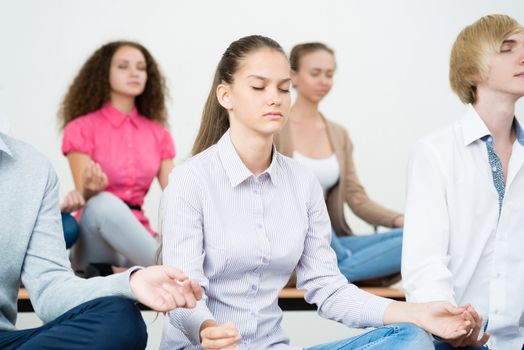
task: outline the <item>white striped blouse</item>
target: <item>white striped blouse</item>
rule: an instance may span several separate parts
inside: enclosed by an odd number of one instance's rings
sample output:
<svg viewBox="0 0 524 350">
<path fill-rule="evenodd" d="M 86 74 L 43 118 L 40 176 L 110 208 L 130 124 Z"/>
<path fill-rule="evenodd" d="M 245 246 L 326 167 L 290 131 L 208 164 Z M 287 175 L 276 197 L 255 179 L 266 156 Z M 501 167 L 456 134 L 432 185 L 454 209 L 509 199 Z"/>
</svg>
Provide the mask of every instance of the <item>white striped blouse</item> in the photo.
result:
<svg viewBox="0 0 524 350">
<path fill-rule="evenodd" d="M 280 325 L 282 312 L 278 305 L 278 295 L 295 268 L 297 273 L 297 288 L 306 290 L 305 298 L 308 303 L 316 303 L 320 316 L 341 322 L 352 327 L 381 326 L 385 309 L 391 301 L 362 291 L 348 282 L 338 269 L 335 255 L 330 246 L 331 227 L 321 188 L 314 174 L 293 160 L 280 154 L 274 148 L 271 164 L 264 173 L 254 176 L 242 163 L 226 131 L 218 143 L 174 169 L 162 198 L 161 209 L 161 231 L 163 238 L 163 263 L 176 266 L 201 283 L 206 294 L 195 309 L 178 309 L 169 313 L 164 328 L 161 349 L 199 349 L 199 328 L 204 320 L 213 319 L 220 323 L 234 322 L 242 337 L 237 349 L 292 349 Z"/>
</svg>

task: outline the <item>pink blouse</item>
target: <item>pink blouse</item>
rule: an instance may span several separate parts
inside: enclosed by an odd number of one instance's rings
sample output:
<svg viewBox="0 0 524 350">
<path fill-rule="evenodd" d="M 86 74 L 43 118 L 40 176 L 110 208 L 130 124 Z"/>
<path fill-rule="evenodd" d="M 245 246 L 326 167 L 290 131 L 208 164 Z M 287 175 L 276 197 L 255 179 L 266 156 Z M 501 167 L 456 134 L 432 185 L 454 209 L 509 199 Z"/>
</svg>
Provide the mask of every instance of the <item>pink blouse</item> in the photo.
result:
<svg viewBox="0 0 524 350">
<path fill-rule="evenodd" d="M 174 144 L 171 135 L 163 126 L 140 115 L 135 107 L 127 116 L 108 103 L 98 110 L 75 119 L 66 125 L 63 136 L 62 151 L 64 155 L 73 152 L 84 153 L 100 165 L 108 177 L 109 183 L 105 191 L 110 192 L 128 204 L 142 206 L 153 179 L 157 176 L 162 161 L 174 158 L 175 154 Z M 136 217 L 153 236 L 158 235 L 151 228 L 143 210 L 131 210 Z"/>
</svg>

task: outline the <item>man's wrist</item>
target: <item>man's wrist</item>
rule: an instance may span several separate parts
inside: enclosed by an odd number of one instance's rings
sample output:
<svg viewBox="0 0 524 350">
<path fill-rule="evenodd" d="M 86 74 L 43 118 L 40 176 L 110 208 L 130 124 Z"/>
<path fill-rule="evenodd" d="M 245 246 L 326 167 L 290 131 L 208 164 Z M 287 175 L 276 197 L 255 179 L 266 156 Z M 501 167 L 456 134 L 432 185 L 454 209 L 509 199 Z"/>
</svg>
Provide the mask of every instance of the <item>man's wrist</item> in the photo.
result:
<svg viewBox="0 0 524 350">
<path fill-rule="evenodd" d="M 136 276 L 136 272 L 140 271 L 144 268 L 140 266 L 135 266 L 130 268 L 125 272 L 123 272 L 128 274 L 129 287 L 132 293 L 136 300 L 135 291 L 135 286 L 133 282 L 134 281 Z"/>
</svg>

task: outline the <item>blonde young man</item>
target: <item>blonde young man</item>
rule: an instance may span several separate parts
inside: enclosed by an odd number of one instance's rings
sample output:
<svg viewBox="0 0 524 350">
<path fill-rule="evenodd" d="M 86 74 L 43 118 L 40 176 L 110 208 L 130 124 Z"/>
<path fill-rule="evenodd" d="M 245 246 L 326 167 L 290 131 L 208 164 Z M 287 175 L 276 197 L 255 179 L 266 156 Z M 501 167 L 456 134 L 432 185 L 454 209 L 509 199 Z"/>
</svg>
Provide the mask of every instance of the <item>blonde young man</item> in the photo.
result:
<svg viewBox="0 0 524 350">
<path fill-rule="evenodd" d="M 465 115 L 449 127 L 419 141 L 415 147 L 410 166 L 403 253 L 402 272 L 408 300 L 415 302 L 446 300 L 458 305 L 469 303 L 478 313 L 474 330 L 456 341 L 435 341 L 436 349 L 461 348 L 522 349 L 524 341 L 524 226 L 524 132 L 515 116 L 515 102 L 524 95 L 524 28 L 512 18 L 502 15 L 491 15 L 482 18 L 464 29 L 458 36 L 451 52 L 450 69 L 450 85 L 462 101 L 468 105 Z"/>
</svg>

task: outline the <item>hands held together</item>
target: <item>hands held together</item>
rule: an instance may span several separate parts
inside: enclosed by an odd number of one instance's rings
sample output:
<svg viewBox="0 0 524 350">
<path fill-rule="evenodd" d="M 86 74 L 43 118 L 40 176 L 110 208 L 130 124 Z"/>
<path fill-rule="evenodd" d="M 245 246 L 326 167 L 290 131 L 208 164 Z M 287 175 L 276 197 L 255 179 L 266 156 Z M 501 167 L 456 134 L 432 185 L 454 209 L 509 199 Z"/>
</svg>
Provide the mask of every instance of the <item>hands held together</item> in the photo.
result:
<svg viewBox="0 0 524 350">
<path fill-rule="evenodd" d="M 163 265 L 161 266 L 152 266 L 138 270 L 131 275 L 130 280 L 130 287 L 137 301 L 145 305 L 158 312 L 167 312 L 179 307 L 190 308 L 194 308 L 198 300 L 202 299 L 202 290 L 200 285 L 196 280 L 191 280 L 179 270 L 170 266 Z"/>
<path fill-rule="evenodd" d="M 478 339 L 482 325 L 482 319 L 470 304 L 460 307 L 455 307 L 448 302 L 428 302 L 430 303 L 419 304 L 422 309 L 419 315 L 417 323 L 419 326 L 433 334 L 440 337 L 446 342 L 455 347 L 461 347 L 474 346 L 479 347 L 484 345 L 490 337 L 490 333 L 484 333 L 480 339 Z"/>
</svg>

